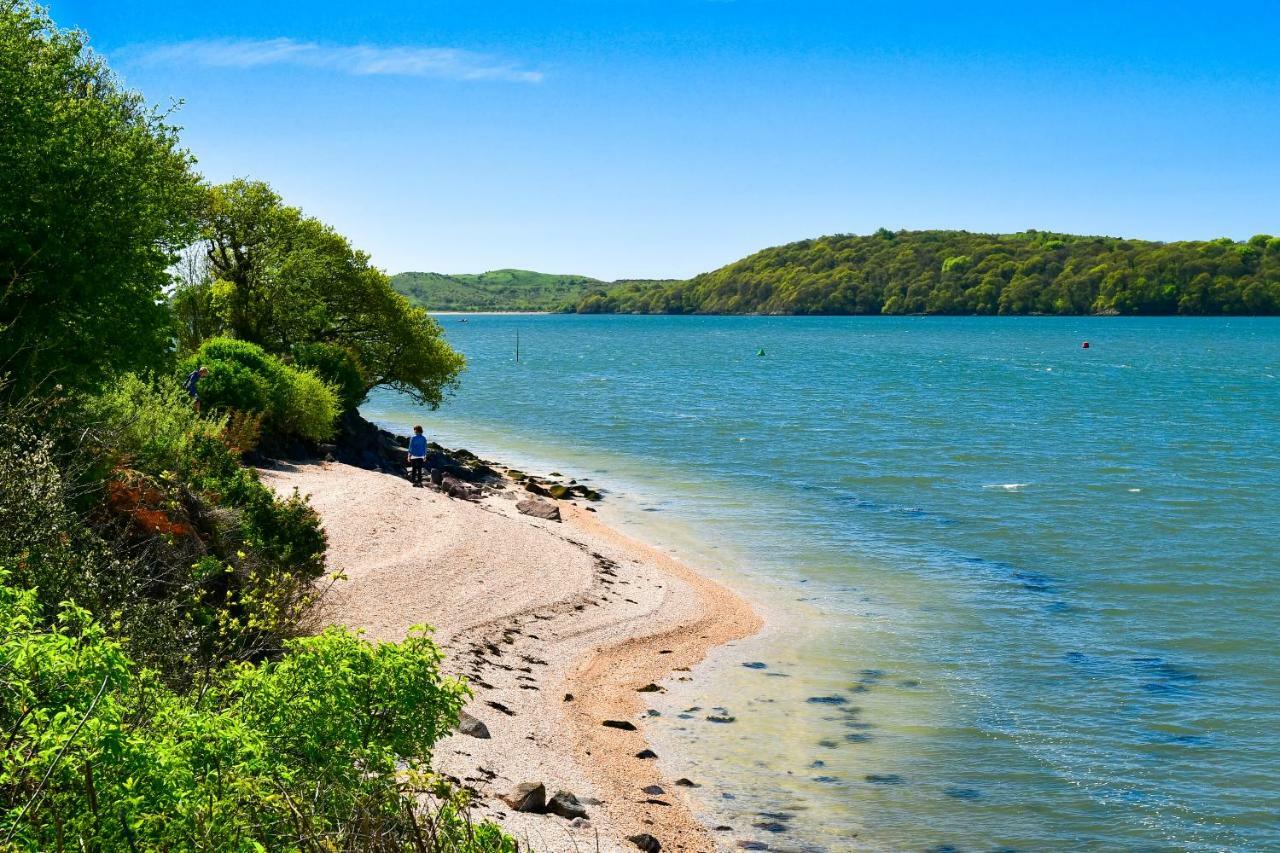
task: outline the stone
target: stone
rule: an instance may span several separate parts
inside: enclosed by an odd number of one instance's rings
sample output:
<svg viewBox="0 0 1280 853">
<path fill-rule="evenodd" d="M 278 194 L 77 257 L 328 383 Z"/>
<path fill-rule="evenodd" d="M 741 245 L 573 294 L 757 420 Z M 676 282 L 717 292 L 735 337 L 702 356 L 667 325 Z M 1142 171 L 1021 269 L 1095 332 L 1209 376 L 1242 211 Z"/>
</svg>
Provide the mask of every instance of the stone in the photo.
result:
<svg viewBox="0 0 1280 853">
<path fill-rule="evenodd" d="M 452 497 L 467 500 L 474 500 L 477 496 L 476 490 L 472 487 L 450 474 L 446 474 L 442 476 L 440 490 Z"/>
<path fill-rule="evenodd" d="M 644 749 L 636 754 L 635 758 L 644 759 L 656 759 L 658 756 L 652 749 Z"/>
<path fill-rule="evenodd" d="M 544 487 L 532 480 L 527 480 L 524 485 L 526 490 L 536 495 L 544 497 L 550 497 L 550 492 Z"/>
<path fill-rule="evenodd" d="M 563 500 L 574 497 L 572 491 L 566 486 L 558 484 L 549 486 L 547 491 L 552 498 L 559 500 Z"/>
<path fill-rule="evenodd" d="M 525 782 L 519 784 L 509 793 L 501 798 L 505 803 L 517 812 L 542 813 L 546 810 L 546 790 L 542 782 Z"/>
<path fill-rule="evenodd" d="M 587 810 L 572 792 L 560 790 L 556 792 L 546 804 L 546 811 L 569 820 L 587 817 Z"/>
<path fill-rule="evenodd" d="M 713 714 L 707 716 L 705 720 L 715 723 L 727 724 L 737 721 L 735 716 L 723 714 Z"/>
<path fill-rule="evenodd" d="M 636 726 L 632 723 L 628 721 L 616 720 L 606 720 L 602 722 L 602 726 L 627 731 L 637 731 Z"/>
<path fill-rule="evenodd" d="M 745 668 L 762 670 L 767 668 L 767 663 L 759 661 L 755 661 L 753 662 L 747 662 L 742 664 Z"/>
<path fill-rule="evenodd" d="M 659 692 L 663 689 L 658 685 L 654 683 L 650 683 L 642 687 L 637 688 L 637 692 L 647 693 L 648 692 Z"/>
<path fill-rule="evenodd" d="M 516 507 L 519 512 L 523 514 L 551 521 L 561 522 L 560 509 L 547 501 L 536 499 L 527 499 L 517 502 Z"/>
<path fill-rule="evenodd" d="M 637 835 L 629 836 L 628 840 L 638 848 L 646 853 L 659 853 L 661 850 L 661 843 L 653 835 L 646 833 L 642 833 Z"/>
<path fill-rule="evenodd" d="M 642 792 L 654 796 L 665 794 L 665 790 L 660 786 L 655 784 L 653 785 L 649 785 L 642 788 Z"/>
<path fill-rule="evenodd" d="M 485 724 L 478 719 L 464 711 L 459 714 L 458 732 L 468 735 L 479 739 L 490 739 L 491 735 Z"/>
<path fill-rule="evenodd" d="M 574 697 L 572 693 L 565 693 L 563 701 L 570 702 L 574 700 Z"/>
<path fill-rule="evenodd" d="M 675 780 L 674 784 L 677 786 L 693 788 L 701 787 L 700 785 L 685 777 L 680 778 Z"/>
<path fill-rule="evenodd" d="M 737 845 L 739 849 L 748 850 L 768 850 L 768 845 L 764 842 L 752 840 L 740 840 Z"/>
</svg>

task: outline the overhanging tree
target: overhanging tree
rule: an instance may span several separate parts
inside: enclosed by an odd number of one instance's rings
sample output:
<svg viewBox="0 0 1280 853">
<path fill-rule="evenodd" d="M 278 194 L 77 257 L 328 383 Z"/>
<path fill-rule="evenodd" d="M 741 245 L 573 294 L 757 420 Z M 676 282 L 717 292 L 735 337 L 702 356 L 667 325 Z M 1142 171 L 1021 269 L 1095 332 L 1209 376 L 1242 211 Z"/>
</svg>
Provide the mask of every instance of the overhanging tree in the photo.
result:
<svg viewBox="0 0 1280 853">
<path fill-rule="evenodd" d="M 290 355 L 316 343 L 341 346 L 351 353 L 365 381 L 364 392 L 380 386 L 402 391 L 421 403 L 437 406 L 464 366 L 463 358 L 445 343 L 439 326 L 424 310 L 414 307 L 392 288 L 389 278 L 332 228 L 288 205 L 265 183 L 240 179 L 210 188 L 204 222 L 203 245 L 209 261 L 209 279 L 179 286 L 172 299 L 181 329 L 193 326 L 185 312 L 212 310 L 217 331 L 258 344 L 271 352 Z"/>
</svg>

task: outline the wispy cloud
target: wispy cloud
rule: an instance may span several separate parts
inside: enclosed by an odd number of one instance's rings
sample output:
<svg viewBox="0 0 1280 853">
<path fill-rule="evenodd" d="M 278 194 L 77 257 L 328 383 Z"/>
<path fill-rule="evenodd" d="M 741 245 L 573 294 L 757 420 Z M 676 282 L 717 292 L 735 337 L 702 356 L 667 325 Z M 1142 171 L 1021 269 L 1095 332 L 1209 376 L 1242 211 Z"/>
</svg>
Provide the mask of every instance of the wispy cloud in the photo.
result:
<svg viewBox="0 0 1280 853">
<path fill-rule="evenodd" d="M 543 73 L 489 55 L 453 48 L 406 46 L 340 45 L 277 38 L 273 39 L 206 39 L 162 44 L 136 45 L 124 50 L 124 57 L 128 62 L 152 66 L 178 65 L 244 69 L 273 65 L 285 65 L 329 69 L 352 75 L 385 75 L 427 77 L 469 81 L 489 80 L 528 83 L 542 82 Z"/>
</svg>

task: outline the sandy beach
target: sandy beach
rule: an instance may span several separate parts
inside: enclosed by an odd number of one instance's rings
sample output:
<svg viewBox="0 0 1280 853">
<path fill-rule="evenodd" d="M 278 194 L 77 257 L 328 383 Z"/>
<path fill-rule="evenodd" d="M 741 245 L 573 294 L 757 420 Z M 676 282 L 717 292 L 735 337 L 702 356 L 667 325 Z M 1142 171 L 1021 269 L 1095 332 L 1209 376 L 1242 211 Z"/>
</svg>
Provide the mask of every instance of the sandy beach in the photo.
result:
<svg viewBox="0 0 1280 853">
<path fill-rule="evenodd" d="M 329 567 L 347 575 L 324 597 L 319 621 L 363 629 L 370 640 L 399 640 L 412 625 L 429 624 L 447 653 L 449 670 L 468 678 L 476 695 L 465 710 L 487 726 L 489 739 L 456 734 L 438 744 L 433 765 L 478 792 L 483 802 L 477 809 L 538 851 L 635 851 L 629 837 L 647 832 L 667 850 L 716 851 L 716 833 L 696 820 L 684 786 L 662 776 L 657 761 L 637 756 L 646 749 L 644 689 L 683 675 L 711 649 L 757 632 L 761 621 L 748 602 L 668 556 L 607 527 L 583 506 L 559 500 L 562 523 L 519 514 L 515 503 L 529 494 L 509 481 L 474 502 L 412 486 L 404 479 L 333 462 L 279 466 L 260 470 L 265 481 L 280 492 L 302 491 L 321 515 L 329 540 Z M 548 797 L 561 790 L 572 792 L 588 809 L 585 820 L 515 812 L 500 798 L 523 782 L 543 782 Z M 605 720 L 631 722 L 635 731 L 603 726 Z"/>
</svg>

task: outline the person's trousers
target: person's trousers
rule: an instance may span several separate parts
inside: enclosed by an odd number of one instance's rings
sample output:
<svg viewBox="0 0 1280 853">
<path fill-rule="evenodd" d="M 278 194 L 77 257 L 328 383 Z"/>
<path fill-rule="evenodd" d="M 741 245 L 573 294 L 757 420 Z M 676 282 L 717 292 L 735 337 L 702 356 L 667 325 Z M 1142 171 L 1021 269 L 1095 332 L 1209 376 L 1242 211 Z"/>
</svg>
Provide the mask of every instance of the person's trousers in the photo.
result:
<svg viewBox="0 0 1280 853">
<path fill-rule="evenodd" d="M 423 470 L 425 463 L 425 459 L 421 458 L 410 458 L 410 476 L 411 482 L 415 485 L 421 485 L 423 481 Z"/>
</svg>

